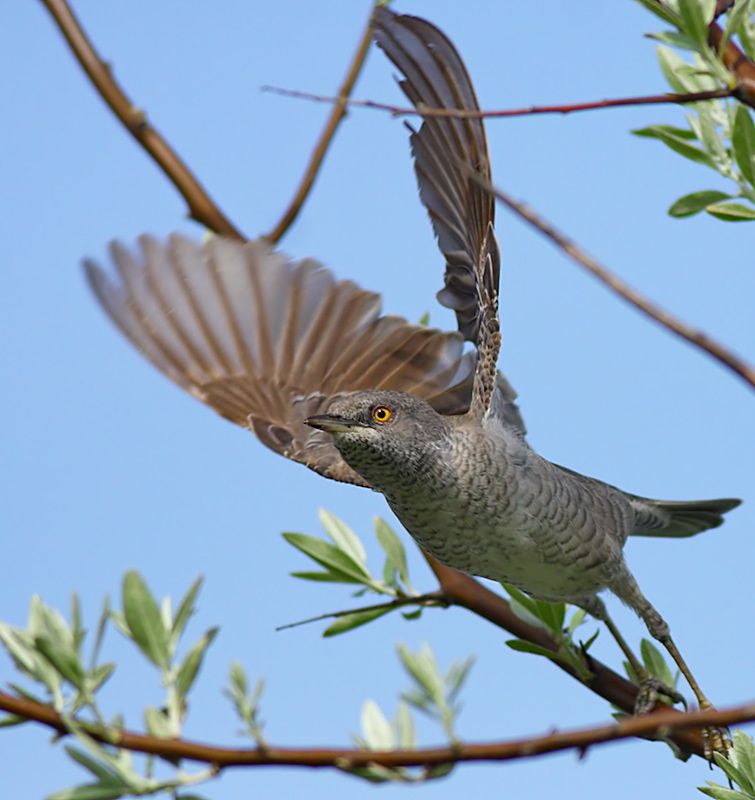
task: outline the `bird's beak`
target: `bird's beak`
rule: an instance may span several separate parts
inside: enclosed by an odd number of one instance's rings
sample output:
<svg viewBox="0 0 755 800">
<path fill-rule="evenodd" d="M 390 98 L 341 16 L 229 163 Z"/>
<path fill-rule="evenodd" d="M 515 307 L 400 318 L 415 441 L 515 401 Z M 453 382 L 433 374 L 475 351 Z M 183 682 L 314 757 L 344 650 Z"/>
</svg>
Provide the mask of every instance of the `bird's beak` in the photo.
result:
<svg viewBox="0 0 755 800">
<path fill-rule="evenodd" d="M 325 414 L 307 417 L 304 421 L 307 425 L 331 434 L 348 432 L 358 428 L 365 427 L 363 423 L 350 419 L 334 415 Z"/>
</svg>

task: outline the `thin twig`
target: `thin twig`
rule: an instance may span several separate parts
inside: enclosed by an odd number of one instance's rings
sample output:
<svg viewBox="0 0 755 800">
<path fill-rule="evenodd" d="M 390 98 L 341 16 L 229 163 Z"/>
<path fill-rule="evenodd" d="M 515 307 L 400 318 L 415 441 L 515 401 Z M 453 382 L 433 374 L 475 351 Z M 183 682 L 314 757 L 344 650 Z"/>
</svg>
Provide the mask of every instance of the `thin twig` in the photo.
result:
<svg viewBox="0 0 755 800">
<path fill-rule="evenodd" d="M 368 54 L 372 39 L 372 13 L 371 13 L 345 78 L 338 92 L 337 96 L 333 98 L 334 106 L 310 158 L 309 163 L 298 188 L 290 204 L 272 230 L 264 237 L 274 244 L 280 240 L 297 217 L 313 185 L 328 149 L 341 122 L 347 113 L 348 100 Z"/>
<path fill-rule="evenodd" d="M 261 90 L 283 96 L 321 103 L 338 104 L 339 109 L 342 105 L 385 111 L 396 117 L 419 116 L 426 118 L 435 117 L 466 118 L 503 118 L 543 114 L 567 114 L 576 112 L 616 107 L 663 104 L 686 104 L 731 97 L 735 90 L 727 88 L 722 88 L 692 93 L 668 93 L 656 95 L 609 99 L 573 104 L 530 106 L 512 109 L 484 110 L 432 107 L 419 103 L 414 107 L 404 107 L 368 100 L 352 100 L 344 101 L 341 96 L 322 95 L 270 86 L 263 86 Z"/>
<path fill-rule="evenodd" d="M 295 622 L 282 625 L 275 628 L 276 632 L 305 625 L 310 623 L 327 619 L 344 617 L 374 611 L 384 610 L 388 611 L 409 605 L 430 606 L 449 605 L 441 589 L 419 595 L 402 597 L 389 601 L 372 605 L 326 613 L 313 617 Z"/>
<path fill-rule="evenodd" d="M 190 216 L 199 223 L 216 233 L 239 239 L 245 238 L 223 213 L 182 159 L 155 128 L 148 122 L 146 113 L 132 102 L 114 79 L 111 66 L 100 57 L 69 6 L 66 0 L 42 0 L 45 6 L 63 35 L 76 58 L 100 95 L 127 130 L 158 165 L 183 197 L 188 205 Z"/>
<path fill-rule="evenodd" d="M 727 709 L 688 712 L 683 714 L 667 711 L 632 717 L 609 724 L 554 733 L 522 739 L 485 743 L 455 744 L 451 746 L 409 750 L 373 751 L 350 748 L 281 748 L 267 745 L 263 748 L 225 748 L 182 739 L 163 739 L 127 731 L 110 731 L 78 721 L 82 728 L 97 740 L 136 752 L 147 753 L 168 759 L 183 759 L 215 765 L 219 768 L 238 766 L 294 766 L 348 769 L 378 764 L 390 768 L 424 766 L 473 761 L 502 761 L 520 759 L 570 749 L 585 750 L 591 746 L 632 737 L 668 737 L 672 732 L 706 726 L 723 726 L 755 720 L 755 702 Z M 0 709 L 27 719 L 38 722 L 65 734 L 68 729 L 60 714 L 51 707 L 0 691 Z"/>
<path fill-rule="evenodd" d="M 575 243 L 529 207 L 513 198 L 494 186 L 484 177 L 463 165 L 459 165 L 468 172 L 470 178 L 545 236 L 620 297 L 666 329 L 709 354 L 713 358 L 735 373 L 755 389 L 755 367 L 703 331 L 689 325 L 642 295 L 584 251 Z"/>
</svg>

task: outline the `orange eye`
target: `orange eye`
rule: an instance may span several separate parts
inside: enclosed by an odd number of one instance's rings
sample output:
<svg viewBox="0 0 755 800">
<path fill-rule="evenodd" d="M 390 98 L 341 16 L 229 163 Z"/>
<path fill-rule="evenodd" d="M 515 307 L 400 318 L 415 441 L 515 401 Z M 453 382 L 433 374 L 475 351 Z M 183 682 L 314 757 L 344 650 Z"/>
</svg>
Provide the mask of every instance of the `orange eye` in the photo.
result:
<svg viewBox="0 0 755 800">
<path fill-rule="evenodd" d="M 381 424 L 387 423 L 391 419 L 392 415 L 392 411 L 388 408 L 384 406 L 378 406 L 373 409 L 372 414 L 373 419 L 377 422 Z"/>
</svg>

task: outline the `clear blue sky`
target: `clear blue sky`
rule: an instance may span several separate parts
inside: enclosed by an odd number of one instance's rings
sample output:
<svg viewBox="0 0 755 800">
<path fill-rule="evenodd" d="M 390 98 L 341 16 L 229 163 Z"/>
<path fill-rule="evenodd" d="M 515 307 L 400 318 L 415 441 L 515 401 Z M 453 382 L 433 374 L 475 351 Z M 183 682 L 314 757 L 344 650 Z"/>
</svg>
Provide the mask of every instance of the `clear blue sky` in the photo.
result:
<svg viewBox="0 0 755 800">
<path fill-rule="evenodd" d="M 323 640 L 318 625 L 275 634 L 274 626 L 350 604 L 346 590 L 289 579 L 306 561 L 279 537 L 282 530 L 318 533 L 317 507 L 326 506 L 363 533 L 374 558 L 371 518 L 389 511 L 380 496 L 327 481 L 272 453 L 164 380 L 120 337 L 91 299 L 78 265 L 83 255 L 102 256 L 108 239 L 179 230 L 201 237 L 177 193 L 122 129 L 89 86 L 39 3 L 15 2 L 0 8 L 0 68 L 3 276 L 0 319 L 3 358 L 0 617 L 19 625 L 35 592 L 59 607 L 78 589 L 91 626 L 104 593 L 117 594 L 124 570 L 139 568 L 157 593 L 177 595 L 200 573 L 207 577 L 192 637 L 216 622 L 222 626 L 194 696 L 186 734 L 207 741 L 238 743 L 236 720 L 220 692 L 232 658 L 268 681 L 262 711 L 274 744 L 347 744 L 365 698 L 374 698 L 390 713 L 407 681 L 394 655 L 395 642 L 430 643 L 441 661 L 477 654 L 459 725 L 464 739 L 498 739 L 605 721 L 607 705 L 540 659 L 510 652 L 503 633 L 462 610 L 427 612 L 417 624 L 390 617 L 339 639 Z M 755 645 L 751 636 L 755 510 L 753 491 L 754 394 L 729 373 L 623 305 L 530 230 L 501 210 L 497 224 L 502 253 L 503 368 L 518 390 L 533 445 L 549 458 L 641 494 L 673 498 L 740 496 L 748 502 L 721 529 L 689 541 L 630 541 L 628 559 L 645 591 L 667 617 L 682 649 L 709 695 L 722 706 L 754 697 Z M 248 236 L 269 228 L 290 197 L 329 108 L 260 93 L 266 83 L 330 94 L 341 80 L 368 11 L 368 3 L 107 3 L 79 0 L 75 9 L 120 79 Z M 713 174 L 627 132 L 631 128 L 682 117 L 675 108 L 643 108 L 492 123 L 488 126 L 495 182 L 540 210 L 634 285 L 741 352 L 755 358 L 753 225 L 729 225 L 704 217 L 674 222 L 664 212 L 677 195 L 700 188 L 723 188 Z M 395 8 L 429 17 L 449 34 L 466 60 L 485 108 L 583 100 L 665 90 L 646 34 L 657 23 L 635 3 L 476 3 L 406 0 Z M 318 257 L 336 273 L 383 293 L 386 310 L 416 319 L 429 308 L 434 325 L 452 326 L 452 317 L 434 303 L 443 267 L 417 197 L 403 125 L 378 112 L 355 111 L 343 126 L 303 214 L 283 243 L 290 255 Z M 632 741 L 595 750 L 581 763 L 573 753 L 502 766 L 464 766 L 445 781 L 416 789 L 415 797 L 449 798 L 480 793 L 570 798 L 690 797 L 709 773 L 703 763 L 676 763 L 663 745 Z M 41 728 L 0 732 L 0 770 L 4 796 L 33 800 L 85 778 Z M 278 769 L 230 772 L 206 791 L 215 800 L 272 796 L 346 798 L 371 796 L 373 788 L 341 774 Z M 109 711 L 123 709 L 130 727 L 141 728 L 140 706 L 161 701 L 157 677 L 113 634 L 106 647 L 123 665 L 102 697 Z M 356 89 L 356 97 L 398 101 L 388 61 L 375 50 Z M 407 537 L 415 584 L 429 591 L 433 580 Z M 634 642 L 644 631 L 630 613 L 613 600 L 610 607 Z M 603 635 L 594 647 L 601 658 L 618 663 L 612 643 Z M 441 741 L 437 729 L 421 725 L 423 744 Z M 8 660 L 0 657 L 2 682 L 16 678 Z M 403 788 L 388 787 L 381 796 L 408 796 Z"/>
</svg>

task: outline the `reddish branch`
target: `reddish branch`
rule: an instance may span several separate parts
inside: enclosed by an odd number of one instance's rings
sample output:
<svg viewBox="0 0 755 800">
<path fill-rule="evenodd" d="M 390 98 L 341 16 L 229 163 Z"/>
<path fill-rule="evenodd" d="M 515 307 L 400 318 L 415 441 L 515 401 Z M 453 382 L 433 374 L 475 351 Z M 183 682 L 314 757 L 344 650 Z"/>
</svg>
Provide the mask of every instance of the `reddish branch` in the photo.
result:
<svg viewBox="0 0 755 800">
<path fill-rule="evenodd" d="M 667 93 L 656 95 L 609 99 L 572 104 L 529 106 L 520 108 L 492 110 L 474 110 L 450 108 L 433 108 L 420 103 L 415 107 L 404 107 L 368 100 L 348 100 L 346 104 L 350 106 L 385 111 L 396 117 L 416 116 L 427 117 L 474 118 L 502 118 L 544 114 L 566 114 L 583 111 L 628 106 L 664 104 L 686 104 L 724 98 L 732 96 L 735 90 L 723 88 L 692 93 Z M 322 95 L 270 86 L 263 86 L 262 90 L 288 97 L 310 100 L 314 102 L 344 104 L 341 97 Z"/>
<path fill-rule="evenodd" d="M 277 243 L 297 217 L 313 185 L 327 151 L 340 124 L 347 113 L 348 99 L 362 68 L 372 41 L 372 14 L 369 19 L 345 78 L 336 97 L 333 98 L 334 106 L 318 141 L 312 153 L 309 164 L 298 188 L 289 206 L 273 229 L 265 236 L 270 242 Z"/>
<path fill-rule="evenodd" d="M 639 293 L 585 252 L 579 246 L 530 208 L 493 186 L 479 174 L 469 171 L 470 177 L 486 189 L 511 210 L 539 231 L 623 299 L 650 318 L 676 335 L 704 351 L 736 374 L 755 389 L 755 367 L 703 331 L 687 324 Z"/>
<path fill-rule="evenodd" d="M 90 725 L 83 726 L 93 738 L 131 751 L 151 754 L 171 760 L 184 759 L 210 764 L 218 768 L 237 766 L 290 766 L 352 768 L 377 764 L 387 767 L 428 767 L 442 764 L 471 761 L 499 761 L 519 759 L 569 749 L 585 752 L 589 747 L 631 737 L 665 737 L 674 732 L 700 726 L 724 726 L 755 720 L 755 702 L 723 710 L 694 711 L 682 714 L 669 711 L 628 718 L 618 722 L 590 728 L 575 729 L 522 739 L 487 743 L 458 744 L 450 747 L 439 747 L 410 750 L 368 751 L 349 748 L 282 748 L 267 746 L 255 748 L 225 748 L 182 739 L 162 739 L 127 731 L 113 733 Z M 0 709 L 47 726 L 63 734 L 69 733 L 65 723 L 52 707 L 0 692 Z"/>
<path fill-rule="evenodd" d="M 158 165 L 184 198 L 189 208 L 189 215 L 195 220 L 216 233 L 238 239 L 245 238 L 221 211 L 188 167 L 162 136 L 148 121 L 144 111 L 135 106 L 115 80 L 110 65 L 101 59 L 65 0 L 43 0 L 44 4 L 68 43 L 73 53 L 98 92 L 123 125 Z"/>
</svg>

